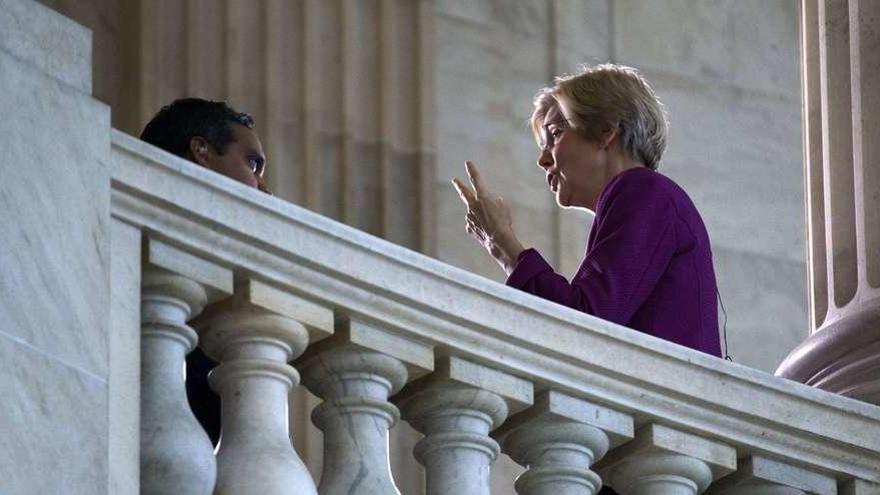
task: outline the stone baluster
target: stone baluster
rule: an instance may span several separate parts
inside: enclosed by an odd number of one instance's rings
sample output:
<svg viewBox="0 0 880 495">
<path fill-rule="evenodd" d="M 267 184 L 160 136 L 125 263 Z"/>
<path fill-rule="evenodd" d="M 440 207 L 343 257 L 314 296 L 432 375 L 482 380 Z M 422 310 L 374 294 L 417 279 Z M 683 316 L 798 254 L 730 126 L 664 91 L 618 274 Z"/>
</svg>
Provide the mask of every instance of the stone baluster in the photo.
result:
<svg viewBox="0 0 880 495">
<path fill-rule="evenodd" d="M 836 480 L 832 477 L 765 457 L 757 454 L 739 461 L 737 471 L 719 480 L 710 487 L 706 494 L 719 495 L 800 495 L 804 494 L 829 495 L 837 495 Z"/>
<path fill-rule="evenodd" d="M 141 299 L 141 443 L 140 448 L 141 494 L 212 494 L 216 478 L 216 464 L 211 441 L 194 416 L 187 401 L 184 379 L 184 357 L 195 348 L 198 339 L 195 331 L 185 324 L 188 319 L 199 313 L 212 295 L 231 290 L 233 274 L 229 271 L 155 240 L 146 240 Z"/>
<path fill-rule="evenodd" d="M 315 483 L 291 444 L 287 412 L 289 391 L 300 382 L 298 372 L 287 362 L 303 352 L 310 340 L 332 333 L 332 312 L 257 281 L 249 280 L 237 287 L 233 297 L 208 307 L 202 316 L 193 322 L 203 340 L 202 346 L 206 354 L 220 363 L 210 374 L 210 382 L 221 398 L 221 414 L 222 430 L 217 455 L 218 470 L 216 495 L 248 495 L 317 494 Z"/>
<path fill-rule="evenodd" d="M 387 400 L 389 396 L 399 391 L 409 377 L 422 375 L 433 369 L 433 353 L 430 347 L 401 338 L 362 321 L 352 320 L 339 324 L 334 335 L 312 348 L 296 362 L 303 374 L 305 386 L 325 401 L 312 412 L 314 424 L 324 433 L 324 455 L 323 470 L 318 492 L 323 495 L 366 493 L 378 495 L 399 493 L 392 478 L 389 457 L 389 430 L 399 419 L 398 409 Z"/>
<path fill-rule="evenodd" d="M 490 491 L 490 466 L 500 452 L 499 444 L 489 436 L 490 431 L 500 426 L 510 412 L 515 412 L 531 404 L 533 392 L 531 383 L 503 372 L 456 357 L 439 359 L 434 373 L 407 386 L 396 399 L 403 412 L 403 417 L 426 436 L 415 446 L 414 456 L 426 468 L 426 495 L 488 495 Z"/>
<path fill-rule="evenodd" d="M 511 458 L 529 469 L 517 479 L 515 487 L 519 495 L 594 495 L 602 485 L 601 478 L 588 468 L 597 460 L 604 456 L 609 447 L 616 447 L 633 437 L 633 421 L 630 416 L 556 391 L 548 390 L 538 395 L 532 407 L 510 418 L 494 434 Z"/>
<path fill-rule="evenodd" d="M 612 451 L 596 465 L 596 469 L 611 487 L 620 493 L 628 495 L 694 495 L 704 492 L 713 481 L 735 470 L 736 466 L 736 450 L 728 445 L 657 424 L 648 424 L 638 430 L 634 440 Z"/>
</svg>

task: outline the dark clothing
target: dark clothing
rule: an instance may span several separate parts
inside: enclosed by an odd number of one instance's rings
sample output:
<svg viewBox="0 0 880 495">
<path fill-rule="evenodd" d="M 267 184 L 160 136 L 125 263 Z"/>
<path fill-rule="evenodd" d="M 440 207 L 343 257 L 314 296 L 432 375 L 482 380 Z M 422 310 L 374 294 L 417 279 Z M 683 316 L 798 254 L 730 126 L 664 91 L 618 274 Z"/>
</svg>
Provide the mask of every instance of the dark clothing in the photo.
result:
<svg viewBox="0 0 880 495">
<path fill-rule="evenodd" d="M 639 167 L 624 171 L 612 179 L 600 195 L 583 262 L 571 282 L 555 272 L 536 250 L 528 249 L 521 254 L 514 270 L 507 279 L 507 285 L 651 335 L 720 357 L 721 353 L 717 315 L 716 283 L 708 234 L 699 213 L 686 193 L 670 179 L 647 168 Z"/>
<path fill-rule="evenodd" d="M 196 348 L 186 357 L 186 387 L 187 397 L 191 408 L 196 418 L 204 428 L 211 440 L 213 445 L 217 445 L 220 435 L 221 428 L 220 415 L 221 409 L 219 396 L 208 385 L 208 373 L 218 364 L 205 355 L 200 348 Z"/>
</svg>

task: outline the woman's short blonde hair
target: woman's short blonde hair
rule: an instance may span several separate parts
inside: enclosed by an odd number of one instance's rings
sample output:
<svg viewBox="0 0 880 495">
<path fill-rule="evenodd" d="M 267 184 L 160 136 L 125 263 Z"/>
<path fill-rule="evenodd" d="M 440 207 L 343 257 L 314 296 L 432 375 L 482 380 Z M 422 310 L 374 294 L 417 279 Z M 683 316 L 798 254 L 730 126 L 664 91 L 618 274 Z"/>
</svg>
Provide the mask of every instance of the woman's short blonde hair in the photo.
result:
<svg viewBox="0 0 880 495">
<path fill-rule="evenodd" d="M 664 107 L 648 83 L 636 69 L 621 65 L 603 64 L 585 68 L 578 74 L 557 77 L 554 86 L 544 88 L 537 93 L 534 100 L 534 110 L 530 123 L 536 139 L 540 138 L 544 117 L 555 107 L 569 122 L 571 128 L 589 139 L 598 140 L 612 129 L 619 128 L 619 138 L 623 149 L 629 156 L 651 169 L 656 169 L 665 150 L 668 121 Z"/>
</svg>

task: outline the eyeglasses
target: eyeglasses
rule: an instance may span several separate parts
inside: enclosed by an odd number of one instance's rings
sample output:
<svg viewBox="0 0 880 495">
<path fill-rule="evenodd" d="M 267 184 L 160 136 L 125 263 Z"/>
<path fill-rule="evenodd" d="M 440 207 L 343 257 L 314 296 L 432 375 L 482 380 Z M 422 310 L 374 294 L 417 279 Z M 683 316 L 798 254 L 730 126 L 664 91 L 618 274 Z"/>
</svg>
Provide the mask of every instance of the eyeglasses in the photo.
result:
<svg viewBox="0 0 880 495">
<path fill-rule="evenodd" d="M 541 130 L 541 141 L 538 145 L 542 151 L 550 151 L 555 145 L 556 138 L 564 131 L 571 128 L 567 119 L 562 118 L 542 125 Z M 548 128 L 555 125 L 555 129 L 552 131 Z"/>
</svg>

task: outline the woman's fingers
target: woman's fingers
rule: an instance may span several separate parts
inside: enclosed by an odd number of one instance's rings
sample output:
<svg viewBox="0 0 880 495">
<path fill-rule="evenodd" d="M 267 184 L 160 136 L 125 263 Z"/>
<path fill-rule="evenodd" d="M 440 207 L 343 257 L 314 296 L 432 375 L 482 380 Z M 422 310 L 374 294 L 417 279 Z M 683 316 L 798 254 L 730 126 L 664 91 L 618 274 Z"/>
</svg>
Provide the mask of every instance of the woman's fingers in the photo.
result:
<svg viewBox="0 0 880 495">
<path fill-rule="evenodd" d="M 470 161 L 466 161 L 465 166 L 469 179 L 474 188 L 475 194 L 477 198 L 487 196 L 487 190 L 477 169 L 475 164 Z"/>
<path fill-rule="evenodd" d="M 477 201 L 475 194 L 470 188 L 461 182 L 457 177 L 452 179 L 452 183 L 465 205 L 469 207 Z"/>
<path fill-rule="evenodd" d="M 501 197 L 490 194 L 473 162 L 467 161 L 465 165 L 467 174 L 473 188 L 469 187 L 457 178 L 452 178 L 452 184 L 467 207 L 465 231 L 483 243 L 488 237 L 490 232 L 497 232 L 505 222 L 505 218 L 509 215 L 506 205 Z"/>
</svg>

